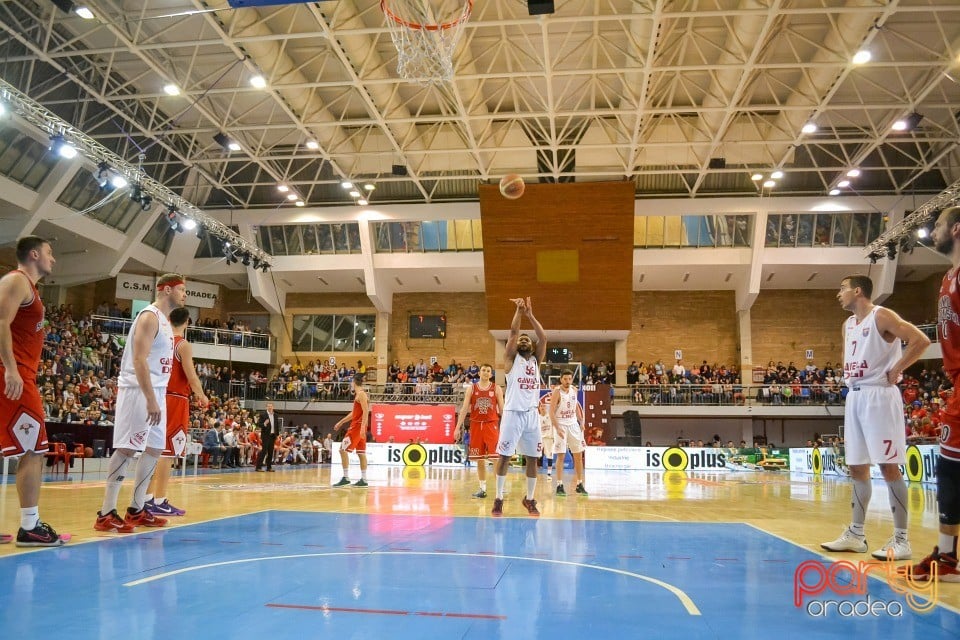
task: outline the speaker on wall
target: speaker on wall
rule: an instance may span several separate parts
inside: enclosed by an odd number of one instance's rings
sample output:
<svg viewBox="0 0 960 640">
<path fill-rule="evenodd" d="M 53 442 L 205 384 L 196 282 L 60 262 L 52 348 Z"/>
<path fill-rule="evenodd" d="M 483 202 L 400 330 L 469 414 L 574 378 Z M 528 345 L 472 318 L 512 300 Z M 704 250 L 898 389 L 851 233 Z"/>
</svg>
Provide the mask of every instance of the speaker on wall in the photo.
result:
<svg viewBox="0 0 960 640">
<path fill-rule="evenodd" d="M 537 15 L 554 14 L 555 9 L 553 0 L 528 0 L 528 9 L 529 15 Z"/>
</svg>

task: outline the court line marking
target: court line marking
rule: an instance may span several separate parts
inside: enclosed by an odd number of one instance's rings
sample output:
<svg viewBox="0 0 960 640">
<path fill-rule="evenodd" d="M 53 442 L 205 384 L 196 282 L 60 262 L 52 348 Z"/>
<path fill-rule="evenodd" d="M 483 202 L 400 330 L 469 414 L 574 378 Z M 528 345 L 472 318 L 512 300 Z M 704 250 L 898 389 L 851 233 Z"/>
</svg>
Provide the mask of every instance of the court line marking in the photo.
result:
<svg viewBox="0 0 960 640">
<path fill-rule="evenodd" d="M 493 558 L 554 564 L 597 570 L 633 578 L 644 581 L 667 590 L 678 599 L 689 615 L 698 616 L 702 614 L 691 598 L 681 589 L 669 583 L 644 575 L 616 568 L 581 563 L 569 561 L 521 556 L 483 554 L 479 553 L 459 553 L 454 556 L 448 553 L 428 552 L 415 552 L 370 551 L 366 552 L 338 552 L 307 554 L 298 554 L 241 559 L 199 565 L 187 567 L 124 583 L 123 587 L 134 587 L 181 574 L 205 569 L 264 561 L 345 556 L 429 556 Z"/>
<path fill-rule="evenodd" d="M 829 555 L 820 550 L 805 546 L 784 537 L 780 535 L 764 529 L 758 526 L 748 522 L 740 523 L 750 527 L 764 534 L 772 536 L 793 546 L 815 554 L 827 560 L 831 563 L 838 561 L 838 557 Z M 956 614 L 960 615 L 960 609 L 948 603 L 939 600 L 936 605 Z M 878 580 L 885 584 L 887 582 L 881 577 L 871 572 L 867 575 L 872 579 Z"/>
<path fill-rule="evenodd" d="M 411 611 L 399 610 L 384 610 L 355 608 L 333 607 L 325 605 L 316 606 L 310 605 L 300 605 L 273 603 L 267 603 L 265 607 L 272 608 L 330 612 L 365 613 L 406 616 L 446 617 L 491 620 L 507 620 L 507 616 L 487 614 L 458 613 L 448 612 Z"/>
</svg>

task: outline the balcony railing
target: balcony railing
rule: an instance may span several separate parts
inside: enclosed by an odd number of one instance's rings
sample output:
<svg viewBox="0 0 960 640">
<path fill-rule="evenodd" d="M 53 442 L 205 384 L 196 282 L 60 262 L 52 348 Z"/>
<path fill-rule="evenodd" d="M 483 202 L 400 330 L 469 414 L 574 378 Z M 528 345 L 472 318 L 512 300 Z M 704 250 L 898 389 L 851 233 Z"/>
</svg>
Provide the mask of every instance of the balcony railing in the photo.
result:
<svg viewBox="0 0 960 640">
<path fill-rule="evenodd" d="M 266 350 L 270 349 L 271 336 L 267 334 L 190 326 L 186 332 L 186 338 L 192 343 Z M 133 320 L 128 319 L 94 315 L 92 319 L 95 328 L 103 333 L 114 335 L 128 335 Z"/>
</svg>

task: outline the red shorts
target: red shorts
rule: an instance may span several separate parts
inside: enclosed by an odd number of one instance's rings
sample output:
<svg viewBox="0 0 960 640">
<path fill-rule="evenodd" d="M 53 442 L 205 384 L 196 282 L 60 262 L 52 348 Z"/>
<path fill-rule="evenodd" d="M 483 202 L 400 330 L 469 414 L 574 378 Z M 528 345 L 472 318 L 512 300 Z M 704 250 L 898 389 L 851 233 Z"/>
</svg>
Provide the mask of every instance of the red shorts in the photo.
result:
<svg viewBox="0 0 960 640">
<path fill-rule="evenodd" d="M 189 426 L 189 415 L 190 409 L 189 398 L 177 395 L 166 394 L 166 431 L 164 448 L 161 453 L 161 457 L 179 457 L 184 454 Z"/>
<path fill-rule="evenodd" d="M 4 420 L 3 427 L 0 431 L 0 449 L 5 457 L 18 457 L 29 451 L 45 453 L 49 450 L 41 397 L 35 379 L 35 374 L 28 374 L 21 370 L 20 372 L 24 382 L 22 396 L 13 402 L 0 392 L 0 419 Z M 0 366 L 0 377 L 5 370 Z"/>
<path fill-rule="evenodd" d="M 471 424 L 470 432 L 469 451 L 469 458 L 482 458 L 487 457 L 492 458 L 499 457 L 496 451 L 499 437 L 499 422 L 489 421 Z"/>
<path fill-rule="evenodd" d="M 366 435 L 359 426 L 351 426 L 348 430 L 344 441 L 348 441 L 347 446 L 341 449 L 348 452 L 365 453 L 366 449 Z"/>
</svg>

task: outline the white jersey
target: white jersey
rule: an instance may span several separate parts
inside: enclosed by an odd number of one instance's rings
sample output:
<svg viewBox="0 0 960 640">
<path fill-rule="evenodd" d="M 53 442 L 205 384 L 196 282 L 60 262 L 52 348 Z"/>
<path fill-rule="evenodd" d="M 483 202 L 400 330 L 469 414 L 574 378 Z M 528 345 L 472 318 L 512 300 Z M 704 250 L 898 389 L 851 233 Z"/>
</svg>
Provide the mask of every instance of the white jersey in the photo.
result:
<svg viewBox="0 0 960 640">
<path fill-rule="evenodd" d="M 513 363 L 506 375 L 506 393 L 504 409 L 512 411 L 527 411 L 538 407 L 540 386 L 539 370 L 538 363 L 533 355 L 529 360 L 517 353 Z"/>
<path fill-rule="evenodd" d="M 845 342 L 844 349 L 844 380 L 847 386 L 851 388 L 862 386 L 888 386 L 887 373 L 902 356 L 901 340 L 895 339 L 890 343 L 885 340 L 876 326 L 876 313 L 883 307 L 875 306 L 861 322 L 857 322 L 856 316 L 851 316 L 846 322 L 844 329 Z"/>
<path fill-rule="evenodd" d="M 556 416 L 558 423 L 562 426 L 575 425 L 579 424 L 577 417 L 577 408 L 578 404 L 577 389 L 575 386 L 571 385 L 568 391 L 564 392 L 562 388 L 558 388 L 557 391 L 559 396 Z"/>
<path fill-rule="evenodd" d="M 118 383 L 118 387 L 139 387 L 133 363 L 133 344 L 135 332 L 140 318 L 146 313 L 152 313 L 156 315 L 159 323 L 158 330 L 147 357 L 147 362 L 150 373 L 152 388 L 163 388 L 167 386 L 172 368 L 174 349 L 174 335 L 168 319 L 155 305 L 151 304 L 144 308 L 134 320 L 129 331 L 122 359 Z"/>
<path fill-rule="evenodd" d="M 547 413 L 539 416 L 541 434 L 541 438 L 545 440 L 548 439 L 552 440 L 554 437 L 554 431 L 551 419 Z"/>
</svg>

